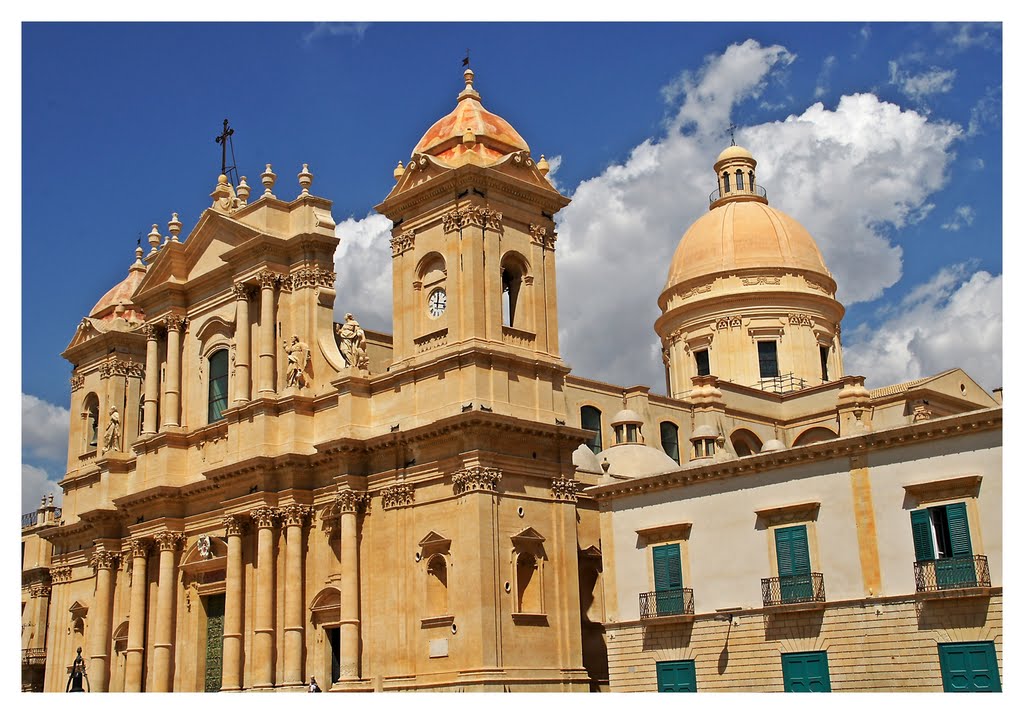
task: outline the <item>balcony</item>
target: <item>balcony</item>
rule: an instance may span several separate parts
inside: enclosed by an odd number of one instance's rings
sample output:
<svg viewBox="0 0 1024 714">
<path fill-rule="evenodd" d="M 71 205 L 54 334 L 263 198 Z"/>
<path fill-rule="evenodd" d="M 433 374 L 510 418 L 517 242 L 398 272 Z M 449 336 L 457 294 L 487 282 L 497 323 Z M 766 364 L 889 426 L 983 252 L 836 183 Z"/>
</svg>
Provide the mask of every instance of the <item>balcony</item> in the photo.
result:
<svg viewBox="0 0 1024 714">
<path fill-rule="evenodd" d="M 796 377 L 793 372 L 781 375 L 761 378 L 751 386 L 757 389 L 778 394 L 784 394 L 801 390 L 811 386 L 808 382 L 801 378 Z"/>
<path fill-rule="evenodd" d="M 983 555 L 955 557 L 932 560 L 916 561 L 914 565 L 915 572 L 916 592 L 937 597 L 951 597 L 984 594 L 991 585 L 987 556 Z"/>
<path fill-rule="evenodd" d="M 765 608 L 780 608 L 796 610 L 820 608 L 825 601 L 825 591 L 822 573 L 809 573 L 805 574 L 761 579 L 763 604 Z"/>
<path fill-rule="evenodd" d="M 23 666 L 41 666 L 46 664 L 46 648 L 27 648 L 22 650 L 22 662 Z"/>
<path fill-rule="evenodd" d="M 745 188 L 741 188 L 731 185 L 729 190 L 723 192 L 721 188 L 715 189 L 709 196 L 709 206 L 724 198 L 735 196 L 753 196 L 766 200 L 766 190 L 761 186 L 756 184 Z"/>
<path fill-rule="evenodd" d="M 694 614 L 693 592 L 691 588 L 675 588 L 639 594 L 640 616 L 641 620 L 656 618 L 665 618 L 670 617 L 682 619 L 690 619 Z"/>
</svg>

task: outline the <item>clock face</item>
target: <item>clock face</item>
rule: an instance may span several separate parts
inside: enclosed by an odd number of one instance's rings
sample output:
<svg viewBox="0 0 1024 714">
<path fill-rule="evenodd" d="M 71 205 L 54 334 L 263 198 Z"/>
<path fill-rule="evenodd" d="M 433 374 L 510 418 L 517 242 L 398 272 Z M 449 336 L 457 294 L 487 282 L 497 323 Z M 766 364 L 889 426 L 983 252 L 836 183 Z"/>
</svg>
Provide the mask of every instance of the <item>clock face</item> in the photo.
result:
<svg viewBox="0 0 1024 714">
<path fill-rule="evenodd" d="M 428 312 L 432 318 L 437 318 L 445 311 L 446 305 L 446 294 L 444 288 L 437 288 L 431 292 L 428 298 Z"/>
</svg>

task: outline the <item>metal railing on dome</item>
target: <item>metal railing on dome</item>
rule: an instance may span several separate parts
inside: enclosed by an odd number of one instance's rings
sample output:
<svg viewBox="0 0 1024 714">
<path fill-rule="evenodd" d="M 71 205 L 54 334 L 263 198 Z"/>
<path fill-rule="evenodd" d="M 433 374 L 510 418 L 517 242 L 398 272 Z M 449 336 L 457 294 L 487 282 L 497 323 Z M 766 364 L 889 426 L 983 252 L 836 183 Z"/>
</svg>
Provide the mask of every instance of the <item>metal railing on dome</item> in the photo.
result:
<svg viewBox="0 0 1024 714">
<path fill-rule="evenodd" d="M 755 388 L 765 391 L 781 394 L 797 391 L 807 388 L 808 385 L 805 379 L 795 377 L 794 373 L 786 373 L 788 374 L 762 378 L 752 385 Z"/>
<path fill-rule="evenodd" d="M 709 195 L 709 204 L 712 204 L 724 197 L 735 196 L 749 196 L 751 195 L 761 197 L 766 199 L 766 190 L 761 186 L 756 184 L 750 188 L 733 188 L 723 193 L 719 187 Z"/>
</svg>

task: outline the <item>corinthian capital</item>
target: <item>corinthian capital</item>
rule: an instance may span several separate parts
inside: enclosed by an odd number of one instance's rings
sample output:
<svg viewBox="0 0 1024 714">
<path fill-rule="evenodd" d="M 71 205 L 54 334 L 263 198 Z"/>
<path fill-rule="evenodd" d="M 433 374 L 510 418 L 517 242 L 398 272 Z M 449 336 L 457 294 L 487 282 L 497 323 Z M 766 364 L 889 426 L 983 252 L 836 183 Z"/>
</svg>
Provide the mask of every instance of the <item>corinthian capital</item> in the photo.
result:
<svg viewBox="0 0 1024 714">
<path fill-rule="evenodd" d="M 278 509 L 269 507 L 260 507 L 251 511 L 250 515 L 257 528 L 273 528 L 278 522 L 280 518 L 280 512 Z"/>
<path fill-rule="evenodd" d="M 133 558 L 139 557 L 144 558 L 148 556 L 152 544 L 148 539 L 133 538 L 128 541 L 128 550 Z"/>
<path fill-rule="evenodd" d="M 312 513 L 312 508 L 308 506 L 295 504 L 291 504 L 281 509 L 281 517 L 284 526 L 302 526 L 304 522 Z"/>
<path fill-rule="evenodd" d="M 241 283 L 233 283 L 232 291 L 237 300 L 249 300 L 252 298 L 253 288 L 247 284 Z"/>
<path fill-rule="evenodd" d="M 187 320 L 183 316 L 172 314 L 166 316 L 163 320 L 164 325 L 167 330 L 181 332 L 187 324 Z"/>
<path fill-rule="evenodd" d="M 257 275 L 257 279 L 262 290 L 263 289 L 273 289 L 280 280 L 280 275 L 268 270 L 264 270 Z"/>
<path fill-rule="evenodd" d="M 90 559 L 90 564 L 95 570 L 104 569 L 110 569 L 116 567 L 119 558 L 119 554 L 115 552 L 100 549 L 95 552 Z"/>
<path fill-rule="evenodd" d="M 183 534 L 179 532 L 163 531 L 153 537 L 160 551 L 173 551 L 182 545 L 185 539 Z"/>
<path fill-rule="evenodd" d="M 222 522 L 226 536 L 239 536 L 243 535 L 246 529 L 246 523 L 240 516 L 225 516 Z"/>
</svg>

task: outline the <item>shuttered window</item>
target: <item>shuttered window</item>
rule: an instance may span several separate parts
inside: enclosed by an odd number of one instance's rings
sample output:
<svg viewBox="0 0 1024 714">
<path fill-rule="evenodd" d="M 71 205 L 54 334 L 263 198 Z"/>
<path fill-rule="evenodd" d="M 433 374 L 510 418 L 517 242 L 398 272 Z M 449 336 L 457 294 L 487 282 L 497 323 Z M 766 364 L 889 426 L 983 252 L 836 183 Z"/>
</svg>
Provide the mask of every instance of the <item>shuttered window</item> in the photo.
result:
<svg viewBox="0 0 1024 714">
<path fill-rule="evenodd" d="M 679 614 L 683 613 L 683 595 L 682 590 L 683 584 L 680 555 L 680 548 L 678 543 L 658 546 L 653 549 L 653 559 L 657 614 L 661 616 L 666 615 Z"/>
<path fill-rule="evenodd" d="M 968 557 L 972 555 L 972 549 L 965 502 L 951 504 L 912 511 L 911 521 L 916 560 L 920 561 L 958 557 Z"/>
<path fill-rule="evenodd" d="M 813 589 L 810 575 L 811 571 L 809 557 L 806 525 L 775 529 L 775 540 L 781 600 L 787 602 L 809 599 L 812 595 Z"/>
</svg>

